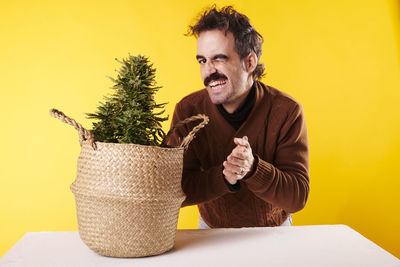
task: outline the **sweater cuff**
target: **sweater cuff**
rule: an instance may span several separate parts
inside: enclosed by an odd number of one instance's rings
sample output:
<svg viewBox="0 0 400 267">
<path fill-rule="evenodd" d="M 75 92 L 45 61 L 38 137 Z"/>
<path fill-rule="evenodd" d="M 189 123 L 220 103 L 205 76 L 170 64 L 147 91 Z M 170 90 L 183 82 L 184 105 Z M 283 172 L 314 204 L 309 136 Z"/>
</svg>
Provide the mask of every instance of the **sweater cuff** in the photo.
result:
<svg viewBox="0 0 400 267">
<path fill-rule="evenodd" d="M 265 186 L 267 180 L 271 179 L 273 172 L 273 165 L 261 159 L 260 159 L 258 155 L 254 155 L 257 159 L 257 165 L 253 174 L 249 177 L 243 180 L 248 186 L 248 188 L 252 191 L 258 191 L 256 190 Z"/>
<path fill-rule="evenodd" d="M 228 188 L 231 192 L 236 192 L 240 190 L 240 184 L 238 180 L 234 185 L 233 183 L 233 185 L 228 182 L 225 178 L 224 175 L 223 175 L 225 183 Z"/>
<path fill-rule="evenodd" d="M 223 174 L 223 166 L 221 163 L 221 165 L 217 167 L 215 171 L 217 172 L 213 179 L 214 183 L 214 185 L 213 186 L 216 191 L 223 194 L 224 193 L 233 193 L 237 191 L 239 189 L 235 190 L 236 183 L 235 185 L 228 184 L 230 183 L 228 182 L 227 182 Z M 232 187 L 228 186 L 231 185 Z"/>
<path fill-rule="evenodd" d="M 221 173 L 224 181 L 230 192 L 234 193 L 235 192 L 239 191 L 240 189 L 240 184 L 238 180 L 234 185 L 233 183 L 233 185 L 228 182 L 225 177 L 223 173 L 224 167 L 222 164 L 222 169 Z"/>
</svg>

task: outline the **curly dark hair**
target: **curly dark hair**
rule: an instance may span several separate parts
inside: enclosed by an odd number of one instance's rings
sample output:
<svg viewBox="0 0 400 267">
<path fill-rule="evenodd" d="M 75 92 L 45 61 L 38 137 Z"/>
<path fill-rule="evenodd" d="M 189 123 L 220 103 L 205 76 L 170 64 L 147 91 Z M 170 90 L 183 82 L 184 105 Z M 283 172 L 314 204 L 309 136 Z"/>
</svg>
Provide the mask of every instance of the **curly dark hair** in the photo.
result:
<svg viewBox="0 0 400 267">
<path fill-rule="evenodd" d="M 263 38 L 253 27 L 250 23 L 248 17 L 238 12 L 231 6 L 226 6 L 218 10 L 216 4 L 205 10 L 195 24 L 190 26 L 186 35 L 198 37 L 201 32 L 209 30 L 213 30 L 217 29 L 225 32 L 225 34 L 230 31 L 233 35 L 235 40 L 235 48 L 241 59 L 245 58 L 252 50 L 257 55 L 258 61 L 262 54 L 262 48 Z M 264 71 L 265 69 L 264 64 L 257 62 L 257 66 L 253 72 L 253 77 L 256 79 L 261 79 L 264 75 Z"/>
</svg>

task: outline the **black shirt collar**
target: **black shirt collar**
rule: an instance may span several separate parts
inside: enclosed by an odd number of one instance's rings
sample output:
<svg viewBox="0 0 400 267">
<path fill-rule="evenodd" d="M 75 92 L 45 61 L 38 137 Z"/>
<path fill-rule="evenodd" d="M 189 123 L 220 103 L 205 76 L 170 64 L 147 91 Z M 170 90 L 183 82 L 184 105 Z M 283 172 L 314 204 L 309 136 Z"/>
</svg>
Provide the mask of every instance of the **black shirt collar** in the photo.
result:
<svg viewBox="0 0 400 267">
<path fill-rule="evenodd" d="M 220 104 L 216 105 L 218 109 L 221 114 L 235 130 L 238 130 L 247 118 L 251 111 L 254 105 L 256 97 L 256 85 L 254 81 L 249 93 L 246 98 L 244 102 L 237 110 L 232 113 L 228 113 L 224 108 L 222 104 Z"/>
</svg>

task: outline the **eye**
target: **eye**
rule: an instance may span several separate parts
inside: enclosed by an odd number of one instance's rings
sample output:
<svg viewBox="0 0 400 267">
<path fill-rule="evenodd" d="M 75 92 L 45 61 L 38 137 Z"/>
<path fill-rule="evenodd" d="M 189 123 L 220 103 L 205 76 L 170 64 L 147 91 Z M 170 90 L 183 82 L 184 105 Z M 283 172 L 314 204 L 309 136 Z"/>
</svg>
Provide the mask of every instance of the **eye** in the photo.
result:
<svg viewBox="0 0 400 267">
<path fill-rule="evenodd" d="M 226 62 L 228 60 L 228 56 L 227 56 L 223 54 L 219 54 L 215 56 L 214 55 L 213 61 L 218 62 Z"/>
<path fill-rule="evenodd" d="M 198 60 L 199 64 L 205 64 L 206 63 L 206 59 L 203 58 Z"/>
</svg>

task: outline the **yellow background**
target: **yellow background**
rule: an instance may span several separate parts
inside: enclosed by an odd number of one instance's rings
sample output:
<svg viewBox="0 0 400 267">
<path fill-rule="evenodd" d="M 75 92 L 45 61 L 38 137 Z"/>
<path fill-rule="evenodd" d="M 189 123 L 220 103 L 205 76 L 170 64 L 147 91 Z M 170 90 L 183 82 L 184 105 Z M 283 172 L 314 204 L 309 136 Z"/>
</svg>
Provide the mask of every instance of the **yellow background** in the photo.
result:
<svg viewBox="0 0 400 267">
<path fill-rule="evenodd" d="M 91 122 L 85 118 L 85 112 L 93 112 L 104 95 L 110 93 L 112 84 L 105 75 L 115 76 L 115 70 L 120 65 L 113 59 L 139 54 L 148 55 L 157 69 L 157 81 L 163 87 L 156 96 L 159 102 L 169 102 L 167 113 L 171 115 L 176 102 L 186 95 L 202 87 L 198 64 L 195 59 L 196 40 L 183 35 L 200 10 L 213 3 L 209 1 L 2 1 L 0 11 L 0 120 L 1 124 L 0 141 L 0 257 L 28 231 L 66 231 L 77 230 L 74 199 L 69 187 L 75 178 L 77 158 L 80 150 L 77 133 L 74 129 L 50 117 L 47 110 L 55 106 L 90 129 Z M 216 1 L 219 6 L 230 4 L 249 16 L 254 26 L 265 38 L 262 60 L 268 69 L 264 82 L 292 95 L 303 104 L 309 132 L 311 160 L 311 192 L 306 209 L 294 215 L 294 225 L 346 224 L 400 258 L 399 165 L 400 139 L 400 78 L 399 57 L 400 46 L 399 3 L 395 1 L 370 0 L 308 1 Z M 181 210 L 179 228 L 195 228 L 198 220 L 195 206 Z"/>
</svg>

